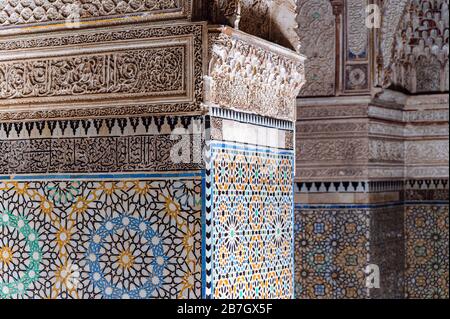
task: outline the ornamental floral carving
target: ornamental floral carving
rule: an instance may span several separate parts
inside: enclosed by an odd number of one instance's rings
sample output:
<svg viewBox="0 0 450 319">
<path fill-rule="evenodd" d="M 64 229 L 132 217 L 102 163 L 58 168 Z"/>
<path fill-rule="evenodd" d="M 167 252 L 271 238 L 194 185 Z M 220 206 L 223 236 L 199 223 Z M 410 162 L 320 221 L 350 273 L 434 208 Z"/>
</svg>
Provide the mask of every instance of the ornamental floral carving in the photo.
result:
<svg viewBox="0 0 450 319">
<path fill-rule="evenodd" d="M 288 57 L 242 40 L 236 37 L 221 33 L 211 37 L 211 58 L 209 74 L 206 78 L 207 92 L 206 101 L 227 108 L 283 119 L 294 120 L 296 98 L 305 80 L 303 58 L 289 50 L 292 56 Z"/>
<path fill-rule="evenodd" d="M 297 20 L 299 21 L 299 34 L 301 46 L 300 52 L 308 58 L 305 63 L 306 75 L 306 83 L 300 93 L 303 96 L 327 96 L 334 95 L 335 85 L 335 18 L 332 11 L 332 7 L 328 0 L 300 0 L 298 5 L 299 7 L 299 12 Z"/>
<path fill-rule="evenodd" d="M 156 95 L 169 92 L 182 92 L 184 88 L 184 58 L 185 50 L 184 46 L 175 47 L 135 50 L 112 53 L 78 56 L 15 62 L 0 62 L 0 99 L 15 99 L 19 98 L 60 96 L 87 95 L 109 93 L 151 94 Z"/>
<path fill-rule="evenodd" d="M 16 25 L 56 21 L 70 19 L 74 14 L 81 19 L 94 18 L 143 12 L 149 12 L 168 11 L 176 9 L 182 9 L 186 2 L 182 0 L 2 0 L 0 3 L 0 26 Z"/>
<path fill-rule="evenodd" d="M 0 40 L 0 50 L 2 54 L 0 61 L 0 93 L 6 98 L 0 98 L 0 121 L 48 118 L 61 118 L 103 116 L 121 116 L 146 113 L 159 113 L 190 112 L 200 110 L 203 97 L 204 54 L 203 45 L 204 23 L 191 24 L 175 24 L 167 26 L 143 24 L 121 26 L 91 30 L 80 30 L 76 32 L 51 33 L 13 37 Z M 6 81 L 5 69 L 20 69 L 16 74 L 21 74 L 16 83 L 10 78 Z M 5 58 L 5 55 L 14 56 L 14 50 L 27 53 L 21 60 Z M 40 107 L 23 109 L 18 110 L 10 106 L 24 103 Z M 59 74 L 72 73 L 64 80 L 64 76 L 56 76 L 57 81 L 52 85 L 53 69 Z M 130 105 L 119 98 L 132 98 L 139 96 L 140 100 Z M 105 63 L 105 59 L 111 61 L 115 58 L 128 63 L 116 65 Z M 111 48 L 106 52 L 96 50 L 96 44 L 107 45 Z M 138 70 L 139 76 L 132 76 L 137 82 L 132 86 L 130 77 L 133 69 Z M 72 55 L 70 48 L 86 51 L 84 55 Z M 36 76 L 45 69 L 47 80 L 46 85 L 42 85 L 42 76 Z M 79 103 L 76 107 L 68 108 L 67 102 L 83 102 L 89 99 L 89 103 Z M 85 65 L 69 62 L 74 59 L 85 61 Z M 72 83 L 76 94 L 67 94 Z M 174 98 L 178 100 L 169 103 L 160 99 Z M 171 38 L 171 45 L 167 46 L 164 42 L 166 38 Z M 60 89 L 51 93 L 48 88 L 53 86 Z M 58 65 L 66 65 L 63 72 L 58 70 Z M 125 45 L 124 42 L 136 44 L 136 48 Z M 104 99 L 115 103 L 103 104 Z M 167 90 L 161 91 L 167 81 Z M 47 53 L 42 53 L 41 48 L 46 48 Z M 113 77 L 111 72 L 122 75 Z M 11 90 L 14 85 L 18 92 Z"/>
</svg>

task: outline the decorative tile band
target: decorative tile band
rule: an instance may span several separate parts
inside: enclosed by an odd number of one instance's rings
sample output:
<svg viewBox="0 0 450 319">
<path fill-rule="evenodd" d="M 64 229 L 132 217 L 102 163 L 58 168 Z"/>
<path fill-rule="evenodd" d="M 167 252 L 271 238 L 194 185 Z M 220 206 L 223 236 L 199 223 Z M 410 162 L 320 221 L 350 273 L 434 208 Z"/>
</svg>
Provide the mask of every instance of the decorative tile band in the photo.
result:
<svg viewBox="0 0 450 319">
<path fill-rule="evenodd" d="M 195 163 L 191 153 L 189 163 L 178 163 L 171 160 L 170 150 L 181 141 L 174 140 L 171 135 L 143 135 L 137 136 L 77 138 L 34 139 L 15 141 L 0 141 L 0 175 L 27 174 L 111 172 L 154 171 L 188 170 L 201 169 L 203 163 Z M 192 138 L 185 146 L 193 150 Z M 164 150 L 164 152 L 156 152 L 155 149 Z"/>
<path fill-rule="evenodd" d="M 156 134 L 163 133 L 170 134 L 174 129 L 179 128 L 190 129 L 194 123 L 199 124 L 203 124 L 203 116 L 198 116 L 160 115 L 156 116 L 119 117 L 79 119 L 65 119 L 30 121 L 0 122 L 0 139 L 4 140 L 8 139 L 27 138 L 31 137 L 36 138 L 46 138 L 55 136 L 62 137 L 104 136 L 114 134 L 141 134 L 152 133 Z"/>
<path fill-rule="evenodd" d="M 393 191 L 416 190 L 444 190 L 449 188 L 449 179 L 421 179 L 419 180 L 409 180 L 403 181 L 399 180 L 385 181 L 348 181 L 336 182 L 332 181 L 328 182 L 297 182 L 295 186 L 295 191 L 298 193 L 335 193 L 333 192 L 342 193 L 363 193 L 386 192 Z"/>
<path fill-rule="evenodd" d="M 312 193 L 335 192 L 369 192 L 369 183 L 364 181 L 359 182 L 358 181 L 354 182 L 302 182 L 296 183 L 295 187 L 295 191 L 301 193 Z"/>
<path fill-rule="evenodd" d="M 434 206 L 432 205 L 447 205 L 450 203 L 447 201 L 427 201 L 425 202 L 417 200 L 418 201 L 408 201 L 394 202 L 379 204 L 295 204 L 295 209 L 370 209 L 400 207 L 407 205 L 412 205 L 417 204 Z"/>
<path fill-rule="evenodd" d="M 123 173 L 90 174 L 80 174 L 62 175 L 58 174 L 48 175 L 20 175 L 4 176 L 0 176 L 0 181 L 15 181 L 24 182 L 48 180 L 64 181 L 83 180 L 95 180 L 118 179 L 125 180 L 148 179 L 162 179 L 185 178 L 201 178 L 202 174 L 199 172 L 163 172 L 161 173 L 133 173 L 129 174 Z"/>
<path fill-rule="evenodd" d="M 108 118 L 52 120 L 35 122 L 8 122 L 0 123 L 0 175 L 7 176 L 21 174 L 57 174 L 131 172 L 196 170 L 203 169 L 202 159 L 198 155 L 204 144 L 204 118 L 200 116 L 170 116 L 162 115 L 124 118 Z M 176 151 L 182 151 L 180 156 L 175 155 Z"/>
</svg>

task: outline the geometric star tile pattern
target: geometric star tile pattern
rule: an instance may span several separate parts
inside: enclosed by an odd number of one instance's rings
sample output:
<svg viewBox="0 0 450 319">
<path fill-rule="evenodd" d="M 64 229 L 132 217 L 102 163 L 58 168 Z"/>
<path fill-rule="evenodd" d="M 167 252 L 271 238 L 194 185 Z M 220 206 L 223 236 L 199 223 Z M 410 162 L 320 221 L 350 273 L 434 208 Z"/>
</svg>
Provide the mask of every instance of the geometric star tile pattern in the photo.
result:
<svg viewBox="0 0 450 319">
<path fill-rule="evenodd" d="M 212 221 L 212 265 L 208 266 L 212 268 L 212 297 L 221 299 L 226 298 L 254 299 L 261 298 L 293 298 L 293 229 L 292 225 L 293 215 L 293 154 L 289 152 L 282 152 L 235 145 L 228 146 L 220 145 L 212 147 L 212 189 L 211 193 Z"/>
<path fill-rule="evenodd" d="M 114 180 L 88 181 L 0 182 L 0 298 L 199 298 L 201 293 L 201 181 L 196 179 L 162 179 L 158 180 Z"/>
<path fill-rule="evenodd" d="M 414 299 L 419 298 L 449 298 L 449 205 L 424 205 L 416 204 L 406 206 L 405 221 L 406 247 L 406 297 Z"/>
<path fill-rule="evenodd" d="M 364 270 L 368 262 L 370 216 L 368 210 L 358 209 L 302 209 L 296 210 L 295 217 L 295 290 L 296 298 L 305 299 L 344 299 L 367 298 L 367 289 L 365 283 L 365 275 Z"/>
</svg>

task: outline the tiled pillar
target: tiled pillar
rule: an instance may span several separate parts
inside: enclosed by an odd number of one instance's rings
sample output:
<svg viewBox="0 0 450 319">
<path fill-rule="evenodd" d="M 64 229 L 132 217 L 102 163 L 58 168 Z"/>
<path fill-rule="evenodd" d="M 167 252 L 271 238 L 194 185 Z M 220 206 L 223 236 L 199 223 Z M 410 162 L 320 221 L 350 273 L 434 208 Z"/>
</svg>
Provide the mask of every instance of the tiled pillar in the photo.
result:
<svg viewBox="0 0 450 319">
<path fill-rule="evenodd" d="M 294 270 L 293 233 L 294 130 L 294 107 L 296 95 L 303 81 L 303 58 L 293 52 L 224 27 L 210 32 L 211 57 L 210 74 L 205 80 L 208 89 L 206 103 L 209 110 L 210 140 L 210 158 L 207 162 L 206 233 L 205 262 L 206 278 L 205 295 L 209 298 L 292 298 L 294 289 L 293 274 Z"/>
<path fill-rule="evenodd" d="M 301 298 L 440 298 L 448 296 L 448 97 L 440 94 L 422 96 L 409 96 L 388 91 L 377 99 L 355 97 L 304 99 L 299 100 L 297 131 L 297 139 L 296 236 L 296 297 Z M 379 288 L 367 284 L 366 266 L 379 268 Z M 394 98 L 397 106 L 393 107 Z"/>
</svg>

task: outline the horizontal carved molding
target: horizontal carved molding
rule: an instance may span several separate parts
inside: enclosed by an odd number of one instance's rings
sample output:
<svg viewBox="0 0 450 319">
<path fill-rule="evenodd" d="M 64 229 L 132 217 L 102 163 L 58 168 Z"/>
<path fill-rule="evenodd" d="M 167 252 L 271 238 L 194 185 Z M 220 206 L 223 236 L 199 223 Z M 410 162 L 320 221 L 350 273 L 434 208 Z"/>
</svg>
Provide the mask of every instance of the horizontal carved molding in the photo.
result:
<svg viewBox="0 0 450 319">
<path fill-rule="evenodd" d="M 409 179 L 407 180 L 390 180 L 370 181 L 366 180 L 346 181 L 327 181 L 305 182 L 296 182 L 295 192 L 300 193 L 379 193 L 412 190 L 449 190 L 449 179 Z"/>
<path fill-rule="evenodd" d="M 195 104 L 189 103 L 150 104 L 139 104 L 127 103 L 116 106 L 96 105 L 89 105 L 77 106 L 77 108 L 67 107 L 60 105 L 55 106 L 50 109 L 44 109 L 28 110 L 26 106 L 13 112 L 6 110 L 0 110 L 0 121 L 4 121 L 21 122 L 25 120 L 58 119 L 77 118 L 84 119 L 94 117 L 106 117 L 108 118 L 122 116 L 130 116 L 152 114 L 171 114 L 175 113 L 182 114 L 190 114 L 199 113 L 198 108 Z"/>
<path fill-rule="evenodd" d="M 119 172 L 169 171 L 201 169 L 204 165 L 202 160 L 196 158 L 204 144 L 204 116 L 153 116 L 149 117 L 116 118 L 81 120 L 68 120 L 29 122 L 1 123 L 0 138 L 0 175 L 35 174 Z M 191 152 L 181 161 L 172 156 L 172 151 L 182 148 Z"/>
<path fill-rule="evenodd" d="M 180 142 L 172 139 L 170 135 L 159 135 L 155 136 L 121 136 L 81 138 L 30 139 L 24 140 L 0 141 L 0 175 L 27 174 L 70 173 L 115 172 L 131 172 L 183 170 L 201 169 L 201 163 L 173 163 L 170 158 L 170 150 Z M 192 149 L 192 145 L 186 144 L 185 148 Z M 156 149 L 165 151 L 156 153 Z"/>
<path fill-rule="evenodd" d="M 120 99 L 132 97 L 147 97 L 178 96 L 187 98 L 188 88 L 185 77 L 187 72 L 186 58 L 187 50 L 186 44 L 170 47 L 144 48 L 102 53 L 60 57 L 51 59 L 45 58 L 21 61 L 7 62 L 0 62 L 0 105 L 7 105 L 11 103 L 28 103 L 39 102 L 38 98 L 42 98 L 43 102 L 67 100 L 72 101 L 87 99 L 93 100 L 102 99 Z"/>
<path fill-rule="evenodd" d="M 50 30 L 60 29 L 81 28 L 92 26 L 116 24 L 135 21 L 168 20 L 178 18 L 185 18 L 190 19 L 192 14 L 192 0 L 69 0 L 2 0 L 0 4 L 0 34 L 11 34 L 35 32 L 44 32 Z"/>
<path fill-rule="evenodd" d="M 203 98 L 203 24 L 173 24 L 169 26 L 158 25 L 154 26 L 146 25 L 100 29 L 70 33 L 54 34 L 46 38 L 42 37 L 0 40 L 0 46 L 10 48 L 0 53 L 0 119 L 20 119 L 38 113 L 40 117 L 59 117 L 53 109 L 65 109 L 58 113 L 64 116 L 74 113 L 96 114 L 96 110 L 88 111 L 87 105 L 111 106 L 111 115 L 122 112 L 117 109 L 119 103 L 127 106 L 131 102 L 145 112 L 189 112 L 201 110 L 201 102 Z M 67 110 L 67 103 L 73 104 L 84 111 Z M 101 113 L 108 117 L 108 111 L 105 107 Z M 152 110 L 148 103 L 157 105 Z M 127 113 L 134 113 L 133 109 L 129 109 Z M 53 113 L 49 115 L 45 114 L 46 110 Z M 20 115 L 11 114 L 16 110 Z"/>
</svg>

